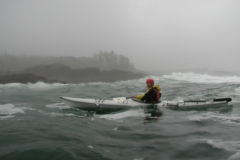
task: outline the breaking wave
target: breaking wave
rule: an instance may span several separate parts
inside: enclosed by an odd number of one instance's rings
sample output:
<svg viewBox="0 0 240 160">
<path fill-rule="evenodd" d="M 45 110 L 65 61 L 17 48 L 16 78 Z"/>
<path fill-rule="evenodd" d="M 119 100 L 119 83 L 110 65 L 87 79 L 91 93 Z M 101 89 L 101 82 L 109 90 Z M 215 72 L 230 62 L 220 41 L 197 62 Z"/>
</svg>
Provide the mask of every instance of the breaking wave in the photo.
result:
<svg viewBox="0 0 240 160">
<path fill-rule="evenodd" d="M 170 75 L 163 75 L 163 78 L 175 80 L 182 81 L 198 83 L 240 83 L 240 77 L 236 76 L 213 76 L 206 74 L 199 74 L 191 72 L 187 73 L 183 73 L 179 72 L 177 73 L 173 73 Z"/>
</svg>

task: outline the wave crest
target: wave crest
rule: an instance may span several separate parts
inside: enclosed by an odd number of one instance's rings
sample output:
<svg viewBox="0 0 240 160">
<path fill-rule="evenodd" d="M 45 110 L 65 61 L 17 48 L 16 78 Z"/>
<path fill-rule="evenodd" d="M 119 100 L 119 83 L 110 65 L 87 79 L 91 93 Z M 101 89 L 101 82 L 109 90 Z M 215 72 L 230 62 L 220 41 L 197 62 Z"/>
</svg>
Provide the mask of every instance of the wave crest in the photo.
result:
<svg viewBox="0 0 240 160">
<path fill-rule="evenodd" d="M 170 75 L 163 75 L 163 78 L 175 80 L 190 82 L 199 83 L 240 83 L 240 77 L 236 76 L 213 76 L 206 74 L 199 74 L 191 72 L 186 73 L 176 72 L 178 73 L 173 73 Z"/>
</svg>

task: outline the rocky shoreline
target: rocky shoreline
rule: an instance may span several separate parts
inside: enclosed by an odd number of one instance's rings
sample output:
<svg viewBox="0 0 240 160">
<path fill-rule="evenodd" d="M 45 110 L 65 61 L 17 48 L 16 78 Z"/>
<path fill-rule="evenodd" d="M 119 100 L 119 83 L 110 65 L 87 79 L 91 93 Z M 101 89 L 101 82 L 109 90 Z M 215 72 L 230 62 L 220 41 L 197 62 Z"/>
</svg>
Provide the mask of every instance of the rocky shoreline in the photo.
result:
<svg viewBox="0 0 240 160">
<path fill-rule="evenodd" d="M 21 83 L 25 84 L 30 83 L 36 83 L 40 81 L 46 83 L 72 83 L 76 84 L 79 83 L 102 82 L 112 82 L 124 80 L 128 80 L 142 78 L 147 76 L 147 74 L 143 73 L 136 73 L 118 70 L 102 71 L 101 71 L 97 68 L 89 68 L 73 69 L 68 66 L 60 64 L 55 64 L 51 65 L 44 65 L 36 66 L 21 71 L 15 72 L 0 72 L 0 84 L 15 83 Z"/>
<path fill-rule="evenodd" d="M 68 83 L 66 82 L 54 80 L 51 80 L 41 76 L 37 76 L 33 74 L 10 74 L 8 75 L 4 75 L 0 76 L 0 84 L 17 83 L 27 84 L 28 83 L 35 83 L 39 82 L 50 83 Z"/>
</svg>

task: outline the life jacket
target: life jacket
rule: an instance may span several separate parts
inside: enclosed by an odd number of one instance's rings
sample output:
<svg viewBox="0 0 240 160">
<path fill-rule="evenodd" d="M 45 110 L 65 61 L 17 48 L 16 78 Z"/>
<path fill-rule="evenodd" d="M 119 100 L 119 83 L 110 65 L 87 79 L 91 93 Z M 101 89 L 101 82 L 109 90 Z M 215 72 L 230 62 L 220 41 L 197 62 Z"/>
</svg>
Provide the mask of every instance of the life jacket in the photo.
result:
<svg viewBox="0 0 240 160">
<path fill-rule="evenodd" d="M 159 102 L 159 101 L 161 97 L 161 92 L 160 94 L 161 88 L 159 85 L 154 85 L 156 86 L 153 86 L 154 91 L 155 89 L 155 94 L 156 98 L 152 97 L 156 100 L 153 101 Z M 149 88 L 145 94 L 137 95 L 136 98 L 140 100 L 141 100 L 144 95 L 151 89 Z"/>
<path fill-rule="evenodd" d="M 159 101 L 161 97 L 161 93 L 156 89 L 155 88 L 156 94 L 156 102 L 158 102 Z"/>
<path fill-rule="evenodd" d="M 153 87 L 156 93 L 156 102 L 158 102 L 160 100 L 161 96 L 160 90 L 161 90 L 160 86 L 157 85 Z"/>
</svg>

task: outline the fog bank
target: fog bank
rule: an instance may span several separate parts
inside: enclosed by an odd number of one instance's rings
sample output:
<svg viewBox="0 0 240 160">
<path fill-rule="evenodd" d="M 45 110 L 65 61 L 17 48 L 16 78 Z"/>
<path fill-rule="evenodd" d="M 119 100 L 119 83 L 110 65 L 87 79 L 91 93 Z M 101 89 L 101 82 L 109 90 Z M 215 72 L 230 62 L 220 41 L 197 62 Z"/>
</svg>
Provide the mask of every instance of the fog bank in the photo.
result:
<svg viewBox="0 0 240 160">
<path fill-rule="evenodd" d="M 91 0 L 74 0 L 68 1 L 64 0 L 50 1 L 44 0 L 34 1 L 26 0 L 22 1 L 6 0 L 0 1 L 0 53 L 38 55 L 67 56 L 90 56 L 101 51 L 114 52 L 123 56 L 127 56 L 137 69 L 148 70 L 169 70 L 199 68 L 206 67 L 212 69 L 235 71 L 239 71 L 240 45 L 239 47 L 240 39 L 240 1 L 235 0 L 225 1 L 213 0 L 209 1 L 195 0 L 172 1 L 160 0 L 116 0 L 118 1 L 104 0 L 99 1 Z"/>
</svg>

